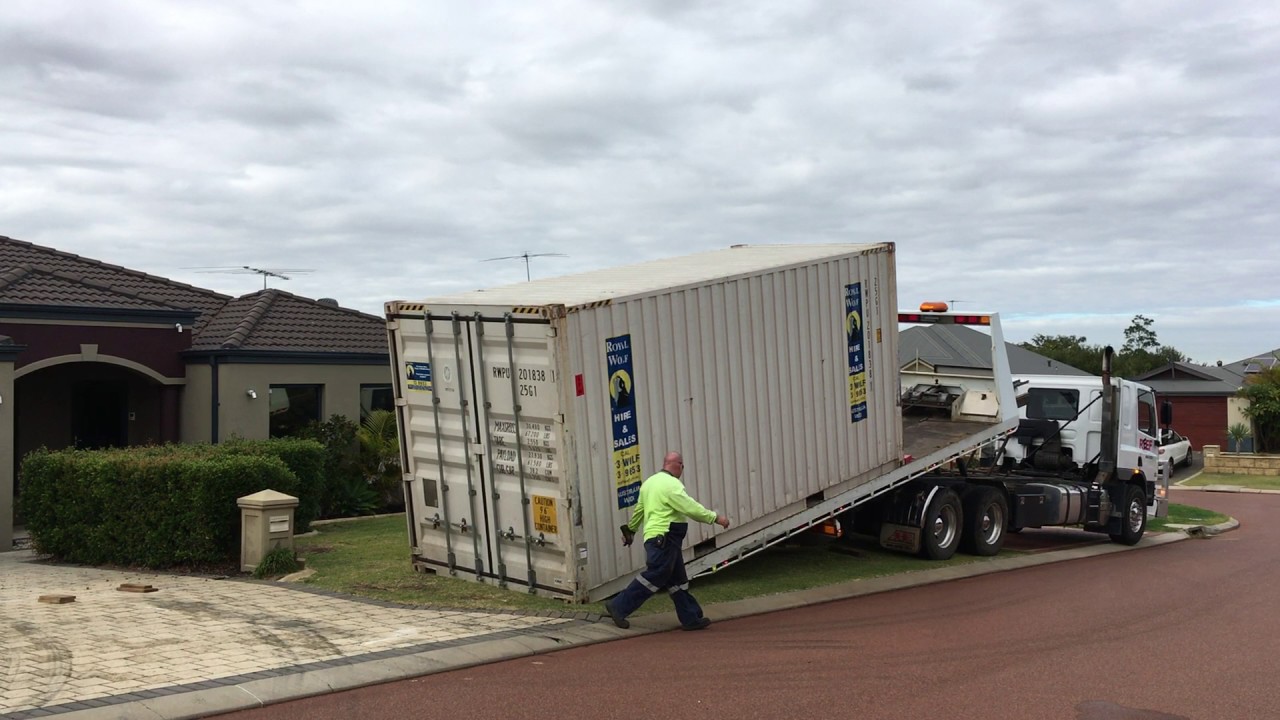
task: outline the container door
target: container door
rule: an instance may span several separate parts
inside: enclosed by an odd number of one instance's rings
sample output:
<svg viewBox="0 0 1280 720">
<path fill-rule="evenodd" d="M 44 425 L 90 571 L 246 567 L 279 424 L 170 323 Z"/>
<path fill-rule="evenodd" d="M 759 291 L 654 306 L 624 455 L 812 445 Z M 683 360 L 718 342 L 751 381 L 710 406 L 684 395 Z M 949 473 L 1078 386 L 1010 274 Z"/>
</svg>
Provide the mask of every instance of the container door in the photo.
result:
<svg viewBox="0 0 1280 720">
<path fill-rule="evenodd" d="M 413 473 L 413 516 L 417 522 L 418 552 L 423 561 L 447 574 L 480 580 L 492 573 L 491 536 L 484 507 L 486 495 L 481 467 L 476 461 L 475 446 L 479 443 L 470 355 L 470 333 L 467 323 L 449 315 L 428 315 L 421 320 L 401 319 L 398 359 L 402 366 L 405 403 L 401 415 L 410 466 L 405 471 Z"/>
<path fill-rule="evenodd" d="M 475 316 L 470 323 L 478 426 L 483 434 L 477 456 L 482 482 L 488 491 L 486 523 L 493 538 L 491 575 L 503 585 L 523 586 L 532 593 L 572 594 L 576 591 L 573 553 L 569 552 L 570 532 L 560 387 L 553 327 L 546 321 Z"/>
</svg>

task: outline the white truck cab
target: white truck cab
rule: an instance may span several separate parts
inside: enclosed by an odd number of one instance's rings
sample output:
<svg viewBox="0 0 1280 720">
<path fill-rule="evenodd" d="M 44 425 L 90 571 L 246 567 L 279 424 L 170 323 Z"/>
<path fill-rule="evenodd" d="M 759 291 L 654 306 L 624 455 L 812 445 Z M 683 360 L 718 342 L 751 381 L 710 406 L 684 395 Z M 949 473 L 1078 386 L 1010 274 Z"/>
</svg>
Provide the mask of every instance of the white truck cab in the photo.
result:
<svg viewBox="0 0 1280 720">
<path fill-rule="evenodd" d="M 1094 376 L 1019 375 L 1014 378 L 1022 422 L 1007 448 L 1007 457 L 1024 466 L 1041 470 L 1087 473 L 1097 462 L 1102 452 L 1102 378 Z M 1168 476 L 1159 471 L 1159 417 L 1154 391 L 1146 385 L 1122 379 L 1112 379 L 1118 390 L 1117 417 L 1117 454 L 1115 471 L 1117 475 L 1141 475 L 1147 484 L 1148 514 L 1159 517 L 1167 516 Z"/>
</svg>

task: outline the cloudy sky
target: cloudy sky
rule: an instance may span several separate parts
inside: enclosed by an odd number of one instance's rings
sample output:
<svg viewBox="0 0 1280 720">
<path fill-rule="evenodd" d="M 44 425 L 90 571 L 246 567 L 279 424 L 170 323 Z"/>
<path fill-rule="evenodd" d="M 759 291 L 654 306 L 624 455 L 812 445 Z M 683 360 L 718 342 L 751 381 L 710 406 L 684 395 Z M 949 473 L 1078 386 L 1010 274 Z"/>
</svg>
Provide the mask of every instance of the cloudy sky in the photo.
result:
<svg viewBox="0 0 1280 720">
<path fill-rule="evenodd" d="M 1074 2 L 616 2 L 327 2 L 5 0 L 0 9 L 0 234 L 238 295 L 263 287 L 259 277 L 192 269 L 243 266 L 310 271 L 270 285 L 380 315 L 384 300 L 418 298 L 524 280 L 524 262 L 483 260 L 522 253 L 563 253 L 531 260 L 537 278 L 747 242 L 897 242 L 900 299 L 905 307 L 924 299 L 954 300 L 959 310 L 999 310 L 1011 340 L 1064 332 L 1118 345 L 1133 314 L 1152 316 L 1160 339 L 1201 361 L 1231 361 L 1280 346 L 1280 5 L 1266 1 Z"/>
</svg>

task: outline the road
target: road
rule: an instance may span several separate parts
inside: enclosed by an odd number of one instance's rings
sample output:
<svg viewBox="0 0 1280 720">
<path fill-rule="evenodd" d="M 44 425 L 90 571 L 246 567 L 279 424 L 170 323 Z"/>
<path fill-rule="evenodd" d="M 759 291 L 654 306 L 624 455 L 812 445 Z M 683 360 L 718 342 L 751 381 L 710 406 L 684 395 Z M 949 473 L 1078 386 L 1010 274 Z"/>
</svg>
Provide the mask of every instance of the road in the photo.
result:
<svg viewBox="0 0 1280 720">
<path fill-rule="evenodd" d="M 668 632 L 302 700 L 226 716 L 240 720 L 466 718 L 697 718 L 709 720 L 752 720 L 758 718 L 945 718 L 1114 720 L 1239 719 L 1280 717 L 1276 680 L 1280 666 L 1280 528 L 1268 519 L 1280 511 L 1280 495 L 1197 493 L 1175 490 L 1174 501 L 1219 510 L 1241 520 L 1241 529 L 1216 537 L 979 577 L 720 623 L 701 633 Z"/>
</svg>

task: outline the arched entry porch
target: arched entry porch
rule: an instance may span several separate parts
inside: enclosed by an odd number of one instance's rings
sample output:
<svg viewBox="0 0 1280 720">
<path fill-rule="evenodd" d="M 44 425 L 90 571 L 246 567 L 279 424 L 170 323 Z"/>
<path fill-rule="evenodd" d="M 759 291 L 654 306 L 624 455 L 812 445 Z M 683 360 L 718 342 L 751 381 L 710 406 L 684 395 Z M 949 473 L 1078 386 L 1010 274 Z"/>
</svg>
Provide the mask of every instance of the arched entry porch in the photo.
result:
<svg viewBox="0 0 1280 720">
<path fill-rule="evenodd" d="M 185 380 L 164 377 L 152 369 L 126 359 L 100 355 L 90 362 L 77 355 L 44 359 L 18 369 L 13 378 L 13 498 L 16 509 L 21 492 L 22 480 L 18 471 L 23 458 L 33 450 L 43 447 L 53 450 L 71 447 L 90 449 L 176 442 L 179 438 L 179 411 L 180 389 Z M 21 525 L 21 515 L 15 512 L 15 524 Z"/>
</svg>

